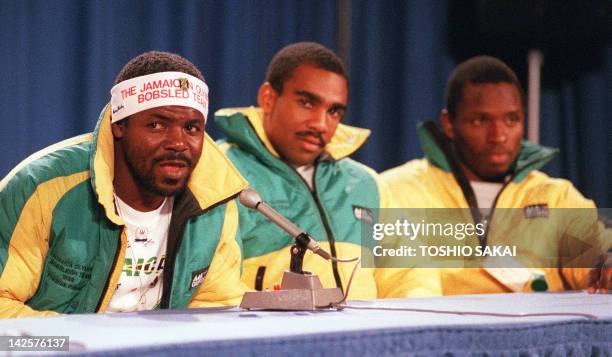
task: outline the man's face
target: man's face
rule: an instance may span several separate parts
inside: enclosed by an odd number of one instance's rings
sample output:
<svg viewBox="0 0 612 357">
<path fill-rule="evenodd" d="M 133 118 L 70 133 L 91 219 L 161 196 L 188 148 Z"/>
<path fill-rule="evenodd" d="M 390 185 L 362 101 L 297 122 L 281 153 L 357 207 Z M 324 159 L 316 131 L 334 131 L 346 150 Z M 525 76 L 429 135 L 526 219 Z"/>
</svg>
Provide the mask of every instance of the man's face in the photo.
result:
<svg viewBox="0 0 612 357">
<path fill-rule="evenodd" d="M 157 196 L 173 196 L 184 190 L 193 169 L 201 155 L 204 137 L 204 118 L 200 112 L 191 108 L 179 106 L 165 106 L 150 109 L 134 114 L 124 123 L 114 124 L 113 132 L 119 140 L 117 144 L 121 146 L 123 159 L 134 183 L 137 187 Z"/>
<path fill-rule="evenodd" d="M 338 125 L 345 113 L 348 99 L 348 85 L 344 77 L 333 72 L 316 68 L 310 65 L 300 65 L 294 72 L 293 76 L 284 82 L 282 94 L 277 93 L 267 82 L 260 88 L 258 99 L 264 113 L 264 128 L 267 136 L 276 150 L 286 162 L 293 166 L 301 166 L 313 163 L 324 150 L 326 145 L 332 138 Z"/>
<path fill-rule="evenodd" d="M 524 113 L 520 94 L 518 89 L 510 83 L 484 83 L 480 84 L 468 83 L 463 87 L 463 94 L 454 119 L 449 118 L 447 113 L 443 112 L 442 117 L 442 125 L 447 136 L 453 141 L 465 173 L 468 179 L 478 181 L 502 181 L 517 156 L 524 131 Z"/>
</svg>

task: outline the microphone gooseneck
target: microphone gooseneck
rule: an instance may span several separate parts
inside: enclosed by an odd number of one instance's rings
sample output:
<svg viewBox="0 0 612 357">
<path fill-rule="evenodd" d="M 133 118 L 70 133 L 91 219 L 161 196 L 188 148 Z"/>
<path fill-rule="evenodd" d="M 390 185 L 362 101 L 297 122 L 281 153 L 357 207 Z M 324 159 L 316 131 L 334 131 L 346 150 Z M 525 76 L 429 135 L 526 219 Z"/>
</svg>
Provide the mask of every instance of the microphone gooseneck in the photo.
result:
<svg viewBox="0 0 612 357">
<path fill-rule="evenodd" d="M 300 242 L 305 244 L 307 249 L 327 260 L 331 259 L 332 257 L 329 253 L 319 247 L 315 240 L 303 230 L 290 221 L 264 202 L 258 192 L 251 188 L 246 188 L 240 193 L 239 198 L 240 203 L 246 207 L 257 211 L 289 234 L 295 239 L 300 239 Z"/>
</svg>

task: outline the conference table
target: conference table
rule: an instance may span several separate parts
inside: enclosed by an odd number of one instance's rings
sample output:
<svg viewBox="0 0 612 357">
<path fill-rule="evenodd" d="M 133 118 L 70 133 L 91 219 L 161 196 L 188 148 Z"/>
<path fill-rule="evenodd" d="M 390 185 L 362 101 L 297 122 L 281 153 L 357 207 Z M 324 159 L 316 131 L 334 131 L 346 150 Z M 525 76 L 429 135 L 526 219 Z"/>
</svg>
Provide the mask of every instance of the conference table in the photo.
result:
<svg viewBox="0 0 612 357">
<path fill-rule="evenodd" d="M 121 356 L 249 355 L 368 356 L 418 355 L 565 355 L 582 356 L 593 355 L 612 356 L 612 295 L 599 294 L 591 295 L 584 292 L 565 292 L 560 293 L 535 293 L 491 294 L 405 299 L 392 299 L 365 301 L 349 301 L 343 310 L 307 311 L 272 311 L 242 310 L 236 307 L 153 311 L 126 313 L 67 315 L 47 318 L 8 319 L 0 321 L 0 336 L 69 336 L 70 355 Z M 61 352 L 10 351 L 0 354 L 13 356 L 34 354 L 53 355 Z"/>
</svg>

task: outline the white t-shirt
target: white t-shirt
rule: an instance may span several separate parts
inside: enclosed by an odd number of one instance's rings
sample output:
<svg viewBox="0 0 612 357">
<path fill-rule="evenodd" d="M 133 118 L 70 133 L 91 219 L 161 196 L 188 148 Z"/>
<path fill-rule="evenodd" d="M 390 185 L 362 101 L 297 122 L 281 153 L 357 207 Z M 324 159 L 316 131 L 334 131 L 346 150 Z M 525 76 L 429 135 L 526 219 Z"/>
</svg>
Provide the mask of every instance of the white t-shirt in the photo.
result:
<svg viewBox="0 0 612 357">
<path fill-rule="evenodd" d="M 297 167 L 294 167 L 298 174 L 304 179 L 310 190 L 311 191 L 313 191 L 314 186 L 313 185 L 313 181 L 314 167 L 316 167 L 312 164 L 308 165 L 305 165 Z"/>
<path fill-rule="evenodd" d="M 115 202 L 118 214 L 123 218 L 126 224 L 128 242 L 122 272 L 115 291 L 107 308 L 108 312 L 121 312 L 147 310 L 153 309 L 160 303 L 162 292 L 162 281 L 165 259 L 168 233 L 173 205 L 173 197 L 166 198 L 159 208 L 148 212 L 142 212 L 135 210 L 115 195 Z"/>
<path fill-rule="evenodd" d="M 544 276 L 538 269 L 526 269 L 522 263 L 509 256 L 502 256 L 490 257 L 486 257 L 483 267 L 488 273 L 501 283 L 513 291 L 517 292 L 524 291 L 529 291 L 530 287 L 529 283 L 539 275 Z M 476 196 L 479 209 L 482 215 L 488 219 L 495 199 L 504 185 L 501 183 L 481 182 L 471 181 L 470 183 Z"/>
<path fill-rule="evenodd" d="M 503 185 L 502 183 L 483 182 L 473 181 L 469 181 L 475 194 L 478 206 L 479 209 L 484 216 L 489 216 L 492 207 L 495 199 L 500 190 L 502 189 Z"/>
</svg>

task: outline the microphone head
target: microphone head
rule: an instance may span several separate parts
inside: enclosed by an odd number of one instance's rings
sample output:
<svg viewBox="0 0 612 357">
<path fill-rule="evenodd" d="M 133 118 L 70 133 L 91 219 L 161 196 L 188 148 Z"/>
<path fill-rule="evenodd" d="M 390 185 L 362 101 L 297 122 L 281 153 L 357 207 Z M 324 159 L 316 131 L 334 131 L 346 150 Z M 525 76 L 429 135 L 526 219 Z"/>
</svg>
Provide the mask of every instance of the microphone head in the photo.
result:
<svg viewBox="0 0 612 357">
<path fill-rule="evenodd" d="M 248 208 L 255 209 L 256 209 L 257 205 L 262 202 L 262 199 L 258 192 L 253 189 L 249 187 L 248 187 L 242 191 L 239 195 L 239 200 L 241 204 Z"/>
</svg>

